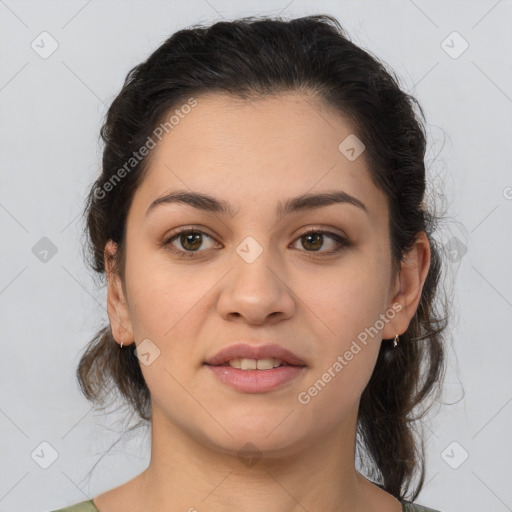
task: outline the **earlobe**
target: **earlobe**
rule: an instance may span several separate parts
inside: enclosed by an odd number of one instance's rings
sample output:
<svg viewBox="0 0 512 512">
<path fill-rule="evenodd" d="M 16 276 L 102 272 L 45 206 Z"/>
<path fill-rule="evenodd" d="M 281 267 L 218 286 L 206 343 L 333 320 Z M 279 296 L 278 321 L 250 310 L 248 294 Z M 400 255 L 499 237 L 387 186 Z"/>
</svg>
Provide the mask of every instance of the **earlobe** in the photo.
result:
<svg viewBox="0 0 512 512">
<path fill-rule="evenodd" d="M 114 258 L 117 248 L 117 244 L 109 240 L 105 246 L 104 257 L 105 270 L 107 279 L 107 312 L 109 317 L 112 333 L 116 341 L 125 345 L 129 345 L 133 340 L 133 334 L 131 321 L 127 301 L 124 294 L 121 278 L 114 268 Z"/>
<path fill-rule="evenodd" d="M 406 331 L 417 309 L 421 299 L 423 287 L 430 267 L 430 245 L 425 231 L 418 234 L 415 244 L 411 249 L 404 257 L 397 278 L 397 284 L 398 290 L 390 302 L 390 308 L 395 305 L 394 310 L 398 309 L 396 306 L 397 302 L 401 307 L 399 311 L 383 330 L 383 339 L 392 339 L 397 334 L 401 335 Z"/>
</svg>

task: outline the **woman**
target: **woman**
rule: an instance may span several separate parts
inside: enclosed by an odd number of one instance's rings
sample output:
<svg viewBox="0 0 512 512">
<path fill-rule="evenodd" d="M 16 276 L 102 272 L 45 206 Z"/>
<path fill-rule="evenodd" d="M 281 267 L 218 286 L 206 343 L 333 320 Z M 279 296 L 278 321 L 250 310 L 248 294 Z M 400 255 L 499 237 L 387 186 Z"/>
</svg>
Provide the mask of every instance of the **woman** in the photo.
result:
<svg viewBox="0 0 512 512">
<path fill-rule="evenodd" d="M 400 89 L 397 78 L 372 56 L 348 40 L 338 22 L 330 16 L 312 16 L 286 21 L 275 18 L 248 18 L 178 31 L 129 74 L 103 125 L 103 171 L 90 191 L 86 212 L 94 270 L 107 277 L 109 325 L 96 334 L 80 362 L 77 375 L 85 396 L 98 403 L 104 401 L 113 385 L 152 430 L 151 460 L 148 469 L 127 483 L 63 511 L 139 512 L 151 510 L 338 511 L 392 512 L 431 510 L 412 503 L 422 487 L 424 457 L 412 428 L 427 399 L 439 386 L 443 373 L 443 315 L 438 315 L 435 301 L 441 270 L 440 255 L 432 236 L 436 220 L 425 201 L 425 129 L 415 112 L 416 100 Z"/>
</svg>

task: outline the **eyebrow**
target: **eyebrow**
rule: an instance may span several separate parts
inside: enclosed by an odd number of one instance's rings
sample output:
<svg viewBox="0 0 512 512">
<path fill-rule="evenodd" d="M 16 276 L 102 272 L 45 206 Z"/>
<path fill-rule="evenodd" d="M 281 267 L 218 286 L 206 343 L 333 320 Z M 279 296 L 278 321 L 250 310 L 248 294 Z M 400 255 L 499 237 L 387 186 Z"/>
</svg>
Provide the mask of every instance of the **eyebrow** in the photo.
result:
<svg viewBox="0 0 512 512">
<path fill-rule="evenodd" d="M 349 204 L 355 206 L 368 213 L 367 209 L 364 203 L 355 197 L 343 191 L 332 191 L 318 194 L 305 194 L 279 202 L 276 208 L 276 216 L 279 220 L 292 213 L 303 211 L 307 211 L 335 204 Z M 204 193 L 179 190 L 160 197 L 153 201 L 146 212 L 146 216 L 159 205 L 168 204 L 185 204 L 204 211 L 234 217 L 239 210 L 235 211 L 230 203 L 224 200 L 218 199 Z"/>
</svg>

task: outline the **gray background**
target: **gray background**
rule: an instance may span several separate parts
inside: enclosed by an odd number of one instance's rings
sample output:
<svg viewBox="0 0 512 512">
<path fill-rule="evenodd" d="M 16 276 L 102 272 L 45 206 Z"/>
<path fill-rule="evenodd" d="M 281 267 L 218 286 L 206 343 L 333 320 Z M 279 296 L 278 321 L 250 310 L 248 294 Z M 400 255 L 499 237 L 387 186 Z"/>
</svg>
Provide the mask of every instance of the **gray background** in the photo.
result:
<svg viewBox="0 0 512 512">
<path fill-rule="evenodd" d="M 447 284 L 454 308 L 448 348 L 449 366 L 443 401 L 449 405 L 437 406 L 426 424 L 428 455 L 426 485 L 417 501 L 443 511 L 512 511 L 510 418 L 512 411 L 510 320 L 512 305 L 511 236 L 512 190 L 511 156 L 512 124 L 512 4 L 511 0 L 467 1 L 303 1 L 299 0 L 230 2 L 219 0 L 190 0 L 186 2 L 90 1 L 26 1 L 0 0 L 0 108 L 1 180 L 0 199 L 1 261 L 0 265 L 1 387 L 0 511 L 45 511 L 86 499 L 122 483 L 144 470 L 149 462 L 149 432 L 141 428 L 127 433 L 122 410 L 102 416 L 80 395 L 74 374 L 81 352 L 96 329 L 106 323 L 105 290 L 94 281 L 81 256 L 83 224 L 80 215 L 86 191 L 100 167 L 99 129 L 106 109 L 119 90 L 128 70 L 145 58 L 173 32 L 190 24 L 266 13 L 293 17 L 316 13 L 335 14 L 354 41 L 387 62 L 400 75 L 404 88 L 418 97 L 427 115 L 429 142 L 428 162 L 432 191 L 443 189 L 449 218 L 438 237 L 451 261 Z"/>
</svg>

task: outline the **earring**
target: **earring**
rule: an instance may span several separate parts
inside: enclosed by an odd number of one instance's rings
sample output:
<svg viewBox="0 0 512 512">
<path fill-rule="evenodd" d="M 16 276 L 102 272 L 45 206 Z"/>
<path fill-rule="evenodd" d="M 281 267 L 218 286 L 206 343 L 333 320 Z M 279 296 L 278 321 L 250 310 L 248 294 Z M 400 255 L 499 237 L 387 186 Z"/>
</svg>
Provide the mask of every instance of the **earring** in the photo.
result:
<svg viewBox="0 0 512 512">
<path fill-rule="evenodd" d="M 393 341 L 393 346 L 395 349 L 398 344 L 399 339 L 399 335 L 397 334 L 396 334 Z"/>
<path fill-rule="evenodd" d="M 121 341 L 120 348 L 124 347 L 123 346 L 123 341 L 121 336 Z"/>
</svg>

